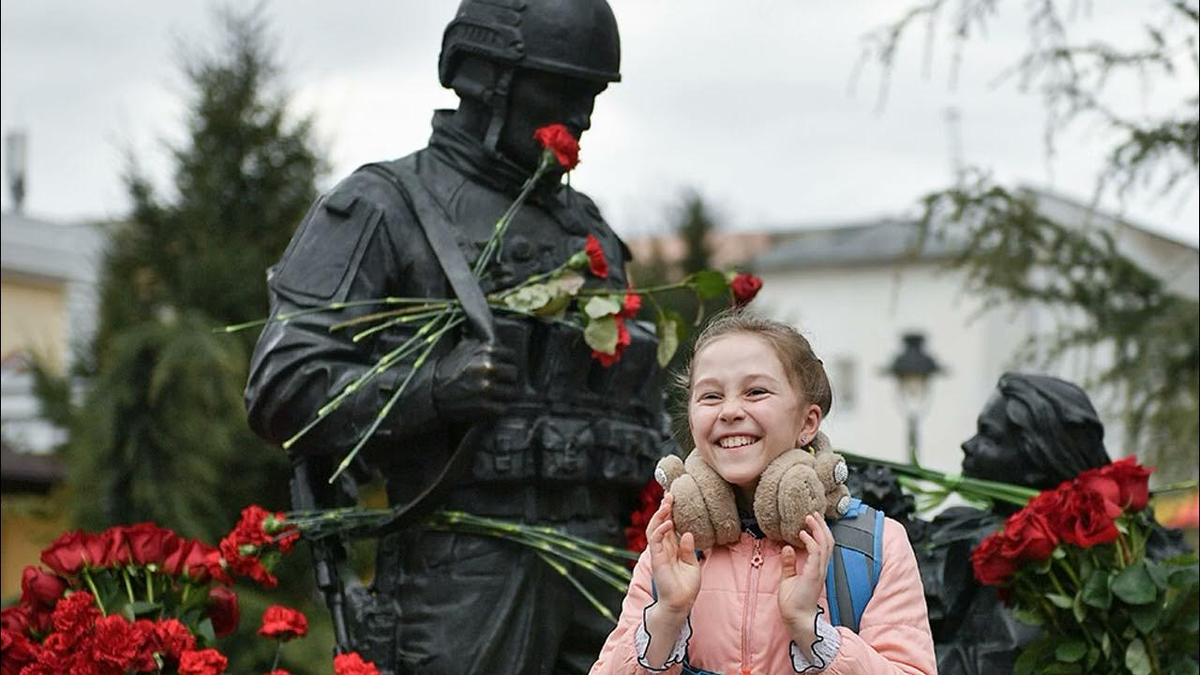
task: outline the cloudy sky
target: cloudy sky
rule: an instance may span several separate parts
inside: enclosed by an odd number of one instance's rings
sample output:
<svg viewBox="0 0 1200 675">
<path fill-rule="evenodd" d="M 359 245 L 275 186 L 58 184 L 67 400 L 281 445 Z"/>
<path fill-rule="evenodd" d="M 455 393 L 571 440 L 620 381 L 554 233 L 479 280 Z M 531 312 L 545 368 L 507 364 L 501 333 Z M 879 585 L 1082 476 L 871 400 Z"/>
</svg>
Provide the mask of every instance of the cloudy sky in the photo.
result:
<svg viewBox="0 0 1200 675">
<path fill-rule="evenodd" d="M 820 3 L 810 0 L 699 1 L 693 0 L 613 0 L 622 35 L 624 81 L 601 95 L 573 183 L 596 198 L 620 234 L 628 237 L 664 230 L 669 208 L 688 187 L 710 198 L 730 229 L 820 226 L 913 212 L 918 195 L 949 183 L 957 147 L 964 162 L 989 168 L 1001 181 L 1049 188 L 1083 201 L 1091 198 L 1108 137 L 1098 125 L 1081 125 L 1060 139 L 1058 155 L 1048 158 L 1042 136 L 1045 115 L 1039 98 L 997 78 L 1026 46 L 1024 3 L 1010 1 L 989 25 L 988 37 L 967 45 L 955 87 L 950 85 L 952 46 L 947 25 L 934 30 L 930 68 L 924 66 L 925 35 L 913 32 L 901 51 L 884 106 L 878 105 L 882 72 L 870 63 L 855 77 L 866 32 L 897 16 L 907 3 L 884 0 Z M 29 136 L 27 212 L 59 219 L 121 217 L 128 203 L 119 177 L 130 152 L 166 185 L 170 166 L 162 142 L 180 137 L 188 87 L 178 69 L 180 46 L 213 44 L 212 3 L 197 1 L 106 0 L 4 0 L 2 7 L 2 130 L 25 129 Z M 326 184 L 365 162 L 404 155 L 426 144 L 431 110 L 455 105 L 455 97 L 437 85 L 436 68 L 441 32 L 457 4 L 448 0 L 275 1 L 265 5 L 297 114 L 312 114 L 333 169 Z M 1160 233 L 1196 244 L 1197 192 L 1195 182 L 1168 198 L 1144 195 L 1103 204 Z M 1096 35 L 1129 43 L 1163 3 L 1095 0 L 1080 14 L 1070 24 L 1083 40 Z M 1135 114 L 1179 101 L 1178 86 L 1195 90 L 1195 72 L 1184 69 L 1184 84 L 1143 87 L 1116 81 L 1109 91 Z"/>
</svg>

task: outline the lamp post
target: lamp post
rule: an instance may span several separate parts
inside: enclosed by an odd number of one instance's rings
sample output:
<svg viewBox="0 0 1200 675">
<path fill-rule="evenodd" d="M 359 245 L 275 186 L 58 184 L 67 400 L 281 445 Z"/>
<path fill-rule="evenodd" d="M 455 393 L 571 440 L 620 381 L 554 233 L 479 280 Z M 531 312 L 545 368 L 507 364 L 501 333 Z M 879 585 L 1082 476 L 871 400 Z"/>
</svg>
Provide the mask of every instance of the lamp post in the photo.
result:
<svg viewBox="0 0 1200 675">
<path fill-rule="evenodd" d="M 934 358 L 924 350 L 925 334 L 917 332 L 909 332 L 902 336 L 902 350 L 884 371 L 896 380 L 900 403 L 908 423 L 908 458 L 910 463 L 918 465 L 918 422 L 925 409 L 929 394 L 932 376 L 945 371 Z"/>
</svg>

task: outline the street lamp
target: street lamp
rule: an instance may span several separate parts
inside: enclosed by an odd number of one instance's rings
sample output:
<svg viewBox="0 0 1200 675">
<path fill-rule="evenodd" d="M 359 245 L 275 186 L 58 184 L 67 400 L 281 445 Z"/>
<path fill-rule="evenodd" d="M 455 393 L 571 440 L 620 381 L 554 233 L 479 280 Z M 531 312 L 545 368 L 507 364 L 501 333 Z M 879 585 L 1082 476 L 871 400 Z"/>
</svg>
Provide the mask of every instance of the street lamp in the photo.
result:
<svg viewBox="0 0 1200 675">
<path fill-rule="evenodd" d="M 924 350 L 925 334 L 911 331 L 902 335 L 903 345 L 902 350 L 884 371 L 895 378 L 901 406 L 908 422 L 908 457 L 911 464 L 918 464 L 918 421 L 926 408 L 932 376 L 945 370 Z"/>
</svg>

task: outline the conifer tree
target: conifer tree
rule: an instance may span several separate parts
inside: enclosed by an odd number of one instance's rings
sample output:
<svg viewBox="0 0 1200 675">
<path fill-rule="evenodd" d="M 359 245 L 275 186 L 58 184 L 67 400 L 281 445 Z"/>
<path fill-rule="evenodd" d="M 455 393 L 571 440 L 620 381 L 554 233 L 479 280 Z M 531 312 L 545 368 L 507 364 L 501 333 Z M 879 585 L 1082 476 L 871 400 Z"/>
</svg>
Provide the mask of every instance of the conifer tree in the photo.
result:
<svg viewBox="0 0 1200 675">
<path fill-rule="evenodd" d="M 84 390 L 78 406 L 48 406 L 70 430 L 65 449 L 78 526 L 95 530 L 111 525 L 150 521 L 214 544 L 236 523 L 241 509 L 254 502 L 272 510 L 287 510 L 290 469 L 283 452 L 258 440 L 248 429 L 242 395 L 254 333 L 216 333 L 218 327 L 264 317 L 267 313 L 266 269 L 280 258 L 290 238 L 316 196 L 316 181 L 325 164 L 314 144 L 311 119 L 293 119 L 264 22 L 257 10 L 248 13 L 218 12 L 222 40 L 212 51 L 198 50 L 183 59 L 190 99 L 184 141 L 168 148 L 173 164 L 173 186 L 161 192 L 134 162 L 125 176 L 133 207 L 128 219 L 110 225 L 110 238 L 99 281 L 97 329 L 84 360 Z M 297 553 L 284 560 L 283 584 L 268 595 L 239 587 L 244 626 L 240 633 L 221 642 L 241 672 L 263 672 L 275 646 L 253 636 L 254 624 L 268 602 L 287 602 L 288 593 L 309 596 L 313 576 L 305 553 Z M 327 646 L 291 645 L 292 672 L 307 672 L 303 659 L 313 659 L 314 672 L 328 672 Z"/>
</svg>

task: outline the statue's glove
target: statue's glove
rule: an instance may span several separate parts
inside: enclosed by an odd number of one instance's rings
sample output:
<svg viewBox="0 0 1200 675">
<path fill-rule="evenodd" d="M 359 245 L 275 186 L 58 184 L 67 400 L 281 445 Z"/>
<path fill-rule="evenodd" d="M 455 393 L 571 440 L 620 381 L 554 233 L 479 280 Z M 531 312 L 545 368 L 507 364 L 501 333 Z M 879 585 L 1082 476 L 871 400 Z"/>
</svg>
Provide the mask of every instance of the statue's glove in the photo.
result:
<svg viewBox="0 0 1200 675">
<path fill-rule="evenodd" d="M 483 417 L 500 415 L 517 395 L 517 373 L 514 351 L 503 346 L 467 338 L 438 362 L 434 377 L 434 401 L 441 417 L 451 422 L 471 422 Z"/>
</svg>

